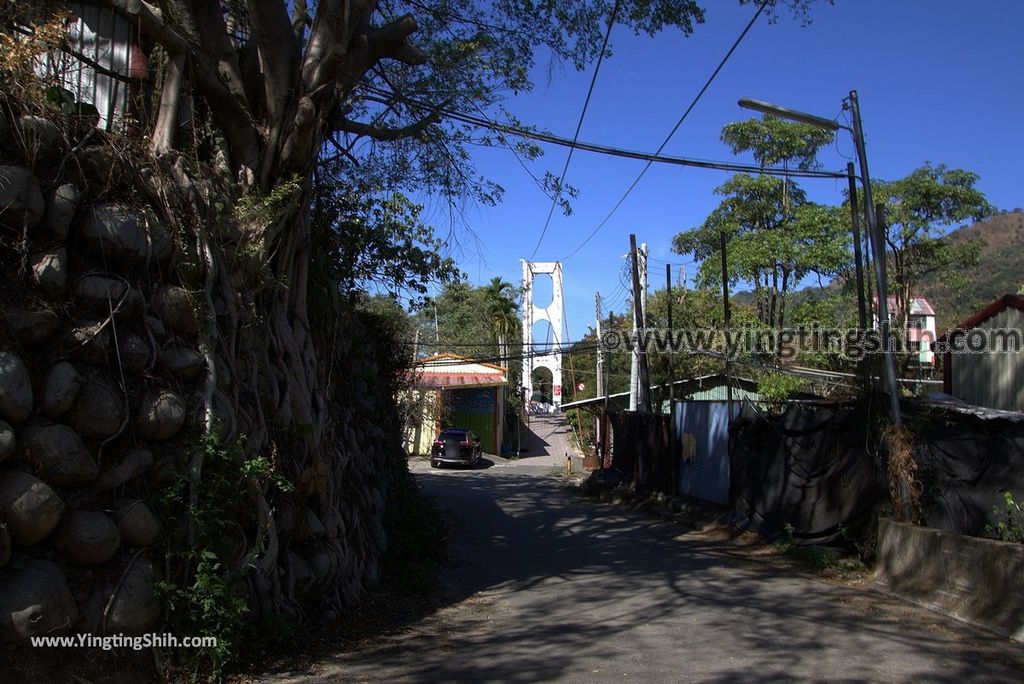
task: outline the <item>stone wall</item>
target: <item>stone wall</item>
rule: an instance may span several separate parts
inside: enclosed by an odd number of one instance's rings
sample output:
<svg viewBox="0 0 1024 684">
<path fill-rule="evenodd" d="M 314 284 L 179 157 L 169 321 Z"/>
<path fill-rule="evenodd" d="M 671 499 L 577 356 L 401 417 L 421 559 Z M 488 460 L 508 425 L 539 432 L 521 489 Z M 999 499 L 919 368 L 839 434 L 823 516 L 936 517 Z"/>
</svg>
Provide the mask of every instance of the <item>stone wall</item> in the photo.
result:
<svg viewBox="0 0 1024 684">
<path fill-rule="evenodd" d="M 932 609 L 984 627 L 1024 643 L 1024 545 L 950 533 L 882 518 L 879 523 L 875 586 L 884 591 L 895 594 Z"/>
<path fill-rule="evenodd" d="M 108 149 L 100 138 L 77 150 L 50 120 L 0 111 L 0 640 L 25 645 L 32 635 L 89 632 L 140 634 L 157 627 L 167 617 L 153 589 L 163 574 L 166 528 L 157 501 L 185 470 L 201 434 L 205 360 L 199 349 L 195 296 L 174 274 L 179 247 L 173 235 L 124 188 L 112 193 Z M 335 438 L 349 456 L 336 478 L 344 483 L 345 505 L 328 516 L 301 502 L 274 510 L 288 574 L 289 600 L 317 603 L 327 612 L 356 601 L 380 576 L 380 558 L 388 542 L 382 525 L 391 470 L 402 469 L 399 425 L 387 414 L 394 409 L 388 383 L 374 383 L 373 344 L 362 338 L 362 346 L 341 340 L 335 365 L 346 379 L 331 407 L 345 427 Z"/>
</svg>

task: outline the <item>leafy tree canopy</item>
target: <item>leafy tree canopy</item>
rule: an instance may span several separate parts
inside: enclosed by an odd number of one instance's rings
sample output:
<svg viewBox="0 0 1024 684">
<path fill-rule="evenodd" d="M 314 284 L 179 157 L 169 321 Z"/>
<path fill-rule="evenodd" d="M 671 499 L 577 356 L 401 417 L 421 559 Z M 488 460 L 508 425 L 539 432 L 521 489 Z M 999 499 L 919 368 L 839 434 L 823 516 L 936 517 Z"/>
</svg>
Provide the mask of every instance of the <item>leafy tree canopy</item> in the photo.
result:
<svg viewBox="0 0 1024 684">
<path fill-rule="evenodd" d="M 581 70 L 598 56 L 609 19 L 639 35 L 652 35 L 667 29 L 690 35 L 704 20 L 704 11 L 696 0 L 548 0 L 544 2 L 479 2 L 475 0 L 400 0 L 377 4 L 373 18 L 382 23 L 407 15 L 415 18 L 416 29 L 409 39 L 426 58 L 418 64 L 400 60 L 381 61 L 365 73 L 360 84 L 332 117 L 327 158 L 336 170 L 367 179 L 371 185 L 438 194 L 448 201 L 457 222 L 466 201 L 493 204 L 501 200 L 503 188 L 473 172 L 469 150 L 476 145 L 507 147 L 524 161 L 538 156 L 542 149 L 533 143 L 442 118 L 441 109 L 481 116 L 498 106 L 504 121 L 524 125 L 500 106 L 507 95 L 531 90 L 534 66 L 547 59 L 549 71 L 561 61 Z M 769 17 L 775 17 L 780 5 L 807 22 L 811 0 L 767 0 Z M 555 176 L 547 174 L 534 180 L 549 195 L 565 195 Z M 613 39 L 605 51 L 611 55 Z"/>
<path fill-rule="evenodd" d="M 776 165 L 782 163 L 804 170 L 819 167 L 816 156 L 820 149 L 834 140 L 834 132 L 806 124 L 783 121 L 776 116 L 767 115 L 762 118 L 754 118 L 746 121 L 727 124 L 723 129 L 720 139 L 736 154 L 751 152 L 756 162 L 763 167 Z"/>
<path fill-rule="evenodd" d="M 502 353 L 499 342 L 504 342 L 511 349 L 517 349 L 522 340 L 517 294 L 510 284 L 501 281 L 500 294 L 495 295 L 494 282 L 485 287 L 474 287 L 463 279 L 444 285 L 439 295 L 424 302 L 415 315 L 421 331 L 423 349 L 432 353 L 446 351 L 497 363 Z M 517 367 L 518 353 L 510 365 L 510 370 Z"/>
<path fill-rule="evenodd" d="M 979 177 L 972 172 L 927 163 L 904 178 L 895 181 L 873 183 L 875 201 L 884 205 L 884 233 L 889 252 L 891 289 L 896 298 L 905 324 L 909 313 L 909 302 L 927 278 L 945 278 L 953 282 L 961 276 L 963 269 L 976 263 L 981 246 L 974 242 L 955 244 L 942 234 L 942 227 L 971 219 L 980 220 L 992 214 L 994 209 L 975 185 Z"/>
<path fill-rule="evenodd" d="M 960 169 L 952 169 L 943 164 L 935 165 L 926 163 L 902 179 L 889 182 L 875 182 L 872 186 L 875 201 L 884 203 L 889 245 L 894 250 L 924 237 L 933 237 L 941 227 L 968 220 L 980 220 L 994 214 L 994 209 L 975 186 L 979 178 L 977 174 Z"/>
<path fill-rule="evenodd" d="M 758 319 L 766 325 L 780 327 L 784 324 L 787 293 L 809 274 L 828 277 L 844 269 L 850 260 L 846 215 L 835 209 L 808 202 L 804 191 L 787 177 L 781 179 L 764 175 L 737 174 L 716 190 L 724 199 L 701 226 L 681 232 L 673 239 L 673 251 L 702 260 L 697 282 L 710 287 L 722 281 L 721 248 L 723 238 L 727 245 L 727 277 L 730 283 L 749 282 L 754 286 Z M 767 116 L 725 125 L 721 139 L 736 153 L 750 151 L 761 166 L 782 164 L 800 169 L 815 168 L 818 149 L 832 141 L 833 133 Z"/>
<path fill-rule="evenodd" d="M 459 279 L 459 272 L 452 258 L 442 255 L 442 241 L 435 236 L 432 228 L 423 224 L 420 219 L 422 208 L 399 192 L 386 197 L 355 191 L 347 185 L 335 181 L 322 184 L 318 189 L 313 218 L 314 224 L 326 228 L 321 234 L 325 243 L 325 256 L 331 260 L 341 288 L 350 291 L 370 286 L 396 297 L 405 296 L 409 305 L 421 304 L 431 282 L 449 283 Z"/>
<path fill-rule="evenodd" d="M 731 282 L 752 281 L 769 274 L 785 272 L 795 283 L 811 273 L 825 277 L 833 275 L 849 262 L 849 241 L 845 214 L 840 209 L 807 202 L 802 189 L 790 182 L 790 212 L 785 213 L 782 203 L 782 180 L 773 177 L 738 174 L 717 189 L 725 198 L 701 226 L 677 234 L 673 241 L 673 252 L 689 254 L 702 261 L 698 274 L 699 282 L 714 287 L 721 279 L 721 235 L 725 235 L 728 245 L 729 278 Z"/>
</svg>

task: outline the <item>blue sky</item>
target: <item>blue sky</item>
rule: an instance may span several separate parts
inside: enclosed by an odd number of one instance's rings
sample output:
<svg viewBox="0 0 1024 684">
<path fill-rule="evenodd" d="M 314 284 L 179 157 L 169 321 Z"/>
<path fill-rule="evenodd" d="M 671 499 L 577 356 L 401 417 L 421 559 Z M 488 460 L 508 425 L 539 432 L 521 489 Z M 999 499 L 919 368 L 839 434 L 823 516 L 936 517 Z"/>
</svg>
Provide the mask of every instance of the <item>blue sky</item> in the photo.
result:
<svg viewBox="0 0 1024 684">
<path fill-rule="evenodd" d="M 722 125 L 754 116 L 735 104 L 740 97 L 760 99 L 842 121 L 841 102 L 851 88 L 860 96 L 870 170 L 873 179 L 897 179 L 927 161 L 972 170 L 980 175 L 979 187 L 998 209 L 1024 206 L 1024 48 L 1018 34 L 1024 23 L 1024 3 L 1017 0 L 836 0 L 834 7 L 822 2 L 812 10 L 813 23 L 805 28 L 785 13 L 772 25 L 761 17 L 667 147 L 664 154 L 719 160 L 737 160 L 718 139 Z M 662 141 L 756 10 L 729 0 L 705 0 L 707 21 L 689 39 L 675 32 L 637 38 L 620 25 L 612 32 L 612 57 L 603 63 L 579 139 L 652 153 Z M 604 228 L 583 250 L 563 263 L 567 321 L 571 340 L 581 337 L 593 320 L 595 290 L 620 303 L 619 274 L 631 231 L 650 246 L 652 285 L 664 286 L 664 260 L 693 273 L 696 267 L 670 251 L 671 239 L 679 230 L 699 225 L 719 201 L 712 190 L 728 178 L 728 173 L 655 164 Z M 465 240 L 458 262 L 475 284 L 497 275 L 517 284 L 521 277 L 520 259 L 531 255 L 551 204 L 508 150 L 475 151 L 477 170 L 506 188 L 501 206 L 473 208 L 466 214 L 479 241 Z M 601 221 L 642 168 L 643 163 L 577 151 L 566 180 L 580 190 L 569 218 L 556 211 L 535 261 L 563 260 Z M 521 119 L 571 139 L 591 76 L 538 55 L 534 91 L 510 99 L 505 106 Z M 819 155 L 825 169 L 842 170 L 855 153 L 849 135 L 840 130 L 836 144 Z M 801 182 L 813 201 L 841 203 L 845 181 L 807 180 Z M 561 172 L 568 149 L 548 146 L 545 155 L 530 165 L 536 175 Z"/>
</svg>

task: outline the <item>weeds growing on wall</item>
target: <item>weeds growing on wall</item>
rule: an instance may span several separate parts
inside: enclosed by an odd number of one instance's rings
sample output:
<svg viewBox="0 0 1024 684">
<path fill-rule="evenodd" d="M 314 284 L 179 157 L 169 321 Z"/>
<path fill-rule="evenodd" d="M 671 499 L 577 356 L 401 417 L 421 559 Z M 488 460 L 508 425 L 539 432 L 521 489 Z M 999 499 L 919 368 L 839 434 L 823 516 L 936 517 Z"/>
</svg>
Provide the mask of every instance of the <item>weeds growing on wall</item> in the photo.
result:
<svg viewBox="0 0 1024 684">
<path fill-rule="evenodd" d="M 1004 505 L 1002 509 L 998 506 L 993 507 L 993 511 L 997 518 L 1003 518 L 994 526 L 986 524 L 986 531 L 1001 541 L 1019 543 L 1024 543 L 1024 502 L 1016 502 L 1011 492 L 1007 491 L 1003 493 Z"/>
<path fill-rule="evenodd" d="M 247 479 L 254 478 L 264 487 L 291 491 L 292 485 L 274 472 L 273 463 L 264 456 L 244 461 L 241 440 L 225 445 L 215 432 L 201 439 L 189 467 L 161 497 L 159 507 L 167 528 L 165 555 L 167 575 L 157 586 L 158 595 L 168 611 L 168 624 L 179 635 L 217 637 L 217 646 L 187 652 L 188 661 L 181 664 L 193 678 L 205 673 L 219 679 L 224 666 L 236 655 L 242 637 L 255 636 L 246 598 L 245 582 L 255 556 L 254 550 L 239 545 L 236 540 L 250 536 L 236 534 L 239 517 L 248 500 L 238 494 L 245 491 Z M 201 464 L 202 479 L 193 476 L 197 464 Z"/>
</svg>

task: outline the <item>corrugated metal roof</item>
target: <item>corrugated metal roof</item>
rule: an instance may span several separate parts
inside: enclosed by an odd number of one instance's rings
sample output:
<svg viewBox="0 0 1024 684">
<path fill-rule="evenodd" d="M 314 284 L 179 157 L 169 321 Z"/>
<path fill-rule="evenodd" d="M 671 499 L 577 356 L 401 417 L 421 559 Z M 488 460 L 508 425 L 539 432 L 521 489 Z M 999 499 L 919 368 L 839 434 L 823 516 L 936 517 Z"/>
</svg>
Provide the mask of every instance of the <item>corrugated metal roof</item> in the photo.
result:
<svg viewBox="0 0 1024 684">
<path fill-rule="evenodd" d="M 971 415 L 986 420 L 1007 420 L 1013 422 L 1024 422 L 1024 412 L 1003 410 L 984 407 L 971 404 L 945 393 L 935 392 L 922 399 L 912 400 L 930 406 L 944 409 L 965 415 Z"/>
<path fill-rule="evenodd" d="M 679 380 L 673 383 L 678 393 L 677 400 L 705 401 L 724 401 L 728 398 L 725 386 L 725 376 L 721 374 L 712 374 L 683 380 Z M 733 376 L 731 380 L 733 385 L 733 397 L 735 402 L 748 397 L 751 401 L 758 401 L 760 397 L 756 390 L 756 382 L 746 378 Z M 573 408 L 580 408 L 601 405 L 604 401 L 604 396 L 589 398 L 560 405 L 563 411 Z M 622 400 L 628 400 L 629 391 L 610 394 L 608 400 L 618 406 Z M 652 386 L 652 392 L 666 392 L 668 384 Z M 661 401 L 661 413 L 668 413 L 668 401 Z"/>
<path fill-rule="evenodd" d="M 696 391 L 684 398 L 696 401 L 726 401 L 728 397 L 728 390 L 724 384 L 719 386 L 709 387 Z M 760 396 L 759 392 L 741 387 L 733 387 L 732 392 L 733 401 L 740 401 L 744 399 L 748 399 L 752 401 L 760 401 Z"/>
<path fill-rule="evenodd" d="M 978 311 L 966 320 L 960 323 L 951 330 L 942 335 L 939 339 L 940 342 L 944 343 L 951 332 L 970 330 L 978 326 L 982 323 L 1008 308 L 1012 308 L 1020 311 L 1024 311 L 1024 296 L 1018 295 L 1006 294 L 992 302 Z"/>
<path fill-rule="evenodd" d="M 936 316 L 935 312 L 928 300 L 922 297 L 913 297 L 910 303 L 910 315 Z M 898 311 L 897 300 L 894 296 L 887 297 L 889 311 L 894 312 Z"/>
<path fill-rule="evenodd" d="M 441 388 L 458 388 L 496 386 L 507 384 L 506 370 L 501 366 L 473 361 L 455 354 L 445 353 L 426 358 L 417 363 L 412 370 L 415 384 L 422 387 Z"/>
</svg>

